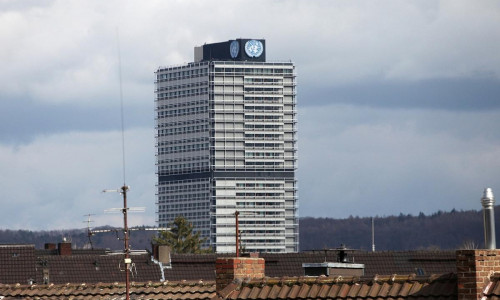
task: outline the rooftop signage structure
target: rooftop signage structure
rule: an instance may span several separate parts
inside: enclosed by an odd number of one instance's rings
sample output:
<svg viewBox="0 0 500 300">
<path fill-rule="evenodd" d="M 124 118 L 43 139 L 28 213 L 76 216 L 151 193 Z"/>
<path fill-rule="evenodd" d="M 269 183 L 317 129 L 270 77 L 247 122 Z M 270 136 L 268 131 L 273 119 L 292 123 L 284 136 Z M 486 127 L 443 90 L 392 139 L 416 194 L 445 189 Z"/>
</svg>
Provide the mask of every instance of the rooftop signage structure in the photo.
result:
<svg viewBox="0 0 500 300">
<path fill-rule="evenodd" d="M 219 43 L 207 44 L 199 47 L 195 47 L 195 62 L 215 60 L 226 61 L 243 61 L 266 62 L 265 44 L 265 40 L 261 39 L 237 39 Z"/>
</svg>

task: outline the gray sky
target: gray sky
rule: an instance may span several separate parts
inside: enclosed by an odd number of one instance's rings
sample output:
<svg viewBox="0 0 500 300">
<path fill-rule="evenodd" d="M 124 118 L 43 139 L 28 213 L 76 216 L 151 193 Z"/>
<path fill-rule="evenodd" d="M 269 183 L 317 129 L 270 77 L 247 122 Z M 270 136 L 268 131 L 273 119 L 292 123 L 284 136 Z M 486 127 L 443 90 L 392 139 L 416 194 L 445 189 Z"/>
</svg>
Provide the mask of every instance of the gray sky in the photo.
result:
<svg viewBox="0 0 500 300">
<path fill-rule="evenodd" d="M 500 194 L 500 1 L 330 1 L 14 1 L 0 0 L 0 101 L 1 105 L 0 132 L 0 228 L 55 229 L 84 227 L 85 214 L 95 213 L 93 225 L 120 225 L 120 215 L 104 215 L 104 209 L 121 206 L 119 194 L 101 194 L 103 188 L 118 188 L 123 182 L 122 171 L 117 30 L 119 35 L 125 108 L 126 180 L 131 187 L 129 198 L 130 206 L 146 206 L 147 212 L 130 216 L 131 225 L 153 225 L 155 220 L 154 71 L 160 66 L 174 65 L 193 61 L 193 46 L 239 38 L 266 38 L 268 61 L 293 60 L 298 69 L 299 186 L 300 216 L 335 217 L 430 213 L 455 209 L 480 209 L 479 199 L 485 186 Z"/>
</svg>

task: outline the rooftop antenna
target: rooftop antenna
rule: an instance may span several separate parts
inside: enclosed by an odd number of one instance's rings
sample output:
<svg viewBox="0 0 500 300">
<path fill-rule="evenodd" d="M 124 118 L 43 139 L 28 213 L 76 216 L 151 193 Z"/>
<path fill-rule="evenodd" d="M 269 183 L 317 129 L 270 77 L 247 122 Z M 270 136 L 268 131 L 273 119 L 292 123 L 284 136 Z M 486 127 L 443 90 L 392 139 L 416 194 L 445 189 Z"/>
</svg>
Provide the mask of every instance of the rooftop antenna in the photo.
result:
<svg viewBox="0 0 500 300">
<path fill-rule="evenodd" d="M 127 204 L 127 192 L 130 187 L 126 185 L 125 166 L 125 150 L 124 127 L 124 107 L 123 102 L 122 81 L 121 58 L 119 35 L 118 29 L 116 29 L 117 43 L 118 60 L 119 70 L 119 93 L 120 97 L 121 117 L 122 145 L 122 155 L 123 177 L 123 186 L 116 190 L 103 190 L 103 192 L 119 192 L 123 197 L 123 207 L 121 210 L 123 214 L 124 252 L 125 275 L 126 287 L 126 300 L 130 300 L 130 275 L 129 271 L 131 267 L 132 262 L 130 256 L 129 237 L 129 233 L 127 221 L 127 213 L 128 209 Z"/>
<path fill-rule="evenodd" d="M 88 220 L 83 222 L 88 224 L 87 227 L 87 235 L 91 249 L 94 249 L 92 238 L 95 234 L 104 233 L 115 233 L 118 240 L 123 240 L 118 233 L 124 231 L 118 228 L 102 229 L 91 229 L 90 223 L 95 222 L 90 220 L 90 216 L 92 216 L 95 214 L 87 214 Z M 128 228 L 129 232 L 136 231 L 170 231 L 170 228 L 166 227 L 140 227 L 136 228 Z M 127 212 L 144 212 L 146 208 L 142 207 L 130 207 Z M 105 213 L 121 212 L 123 208 L 113 208 L 111 209 L 105 209 Z"/>
<path fill-rule="evenodd" d="M 91 237 L 93 234 L 91 230 L 91 226 L 89 225 L 94 221 L 91 221 L 91 216 L 95 214 L 86 214 L 88 215 L 83 215 L 89 217 L 86 219 L 88 220 L 83 222 L 87 223 L 87 235 L 88 239 L 91 249 L 94 249 Z"/>
</svg>

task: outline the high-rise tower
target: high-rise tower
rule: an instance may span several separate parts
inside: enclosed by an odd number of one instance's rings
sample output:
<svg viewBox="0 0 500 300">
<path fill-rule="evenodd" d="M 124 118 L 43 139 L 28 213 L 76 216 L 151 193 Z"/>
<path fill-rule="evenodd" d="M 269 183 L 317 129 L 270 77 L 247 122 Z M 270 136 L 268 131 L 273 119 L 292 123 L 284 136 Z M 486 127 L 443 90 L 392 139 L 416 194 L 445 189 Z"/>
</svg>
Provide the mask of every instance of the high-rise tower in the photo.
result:
<svg viewBox="0 0 500 300">
<path fill-rule="evenodd" d="M 184 215 L 204 237 L 209 238 L 210 245 L 218 252 L 235 252 L 235 211 L 239 212 L 239 228 L 242 248 L 250 252 L 297 252 L 298 246 L 297 186 L 295 172 L 297 167 L 296 136 L 296 97 L 295 68 L 292 62 L 266 62 L 265 40 L 237 39 L 221 43 L 207 44 L 195 48 L 195 61 L 184 65 L 159 68 L 156 72 L 156 83 L 157 175 L 157 220 L 160 226 L 165 226 L 179 215 Z"/>
</svg>

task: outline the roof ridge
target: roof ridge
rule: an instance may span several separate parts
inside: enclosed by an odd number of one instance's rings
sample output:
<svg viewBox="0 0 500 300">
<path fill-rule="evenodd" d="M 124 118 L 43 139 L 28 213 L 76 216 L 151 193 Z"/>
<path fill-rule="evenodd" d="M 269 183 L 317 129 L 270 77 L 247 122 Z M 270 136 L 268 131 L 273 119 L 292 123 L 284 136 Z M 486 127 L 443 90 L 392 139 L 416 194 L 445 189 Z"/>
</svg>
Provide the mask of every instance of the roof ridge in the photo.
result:
<svg viewBox="0 0 500 300">
<path fill-rule="evenodd" d="M 18 283 L 14 284 L 4 284 L 0 283 L 0 288 L 5 289 L 13 288 L 40 289 L 49 289 L 65 287 L 88 287 L 86 288 L 103 287 L 115 288 L 118 287 L 125 287 L 125 282 L 98 282 L 96 283 L 67 283 L 53 284 L 55 283 L 47 284 L 22 284 Z M 172 281 L 168 281 L 158 282 L 151 281 L 143 282 L 138 282 L 132 281 L 130 284 L 131 287 L 161 287 L 161 286 L 178 287 L 208 286 L 214 285 L 215 281 L 192 280 Z"/>
<path fill-rule="evenodd" d="M 452 273 L 423 275 L 425 276 L 418 276 L 414 273 L 410 274 L 402 274 L 380 275 L 376 275 L 372 277 L 368 276 L 323 276 L 325 275 L 317 276 L 271 277 L 266 277 L 259 279 L 246 278 L 240 281 L 241 286 L 250 286 L 283 285 L 306 284 L 310 285 L 319 283 L 324 284 L 359 283 L 363 282 L 370 283 L 378 283 L 383 282 L 392 283 L 396 282 L 400 283 L 409 282 L 425 282 L 444 281 L 456 278 L 456 274 Z M 499 277 L 500 279 L 500 273 L 497 273 Z"/>
</svg>

